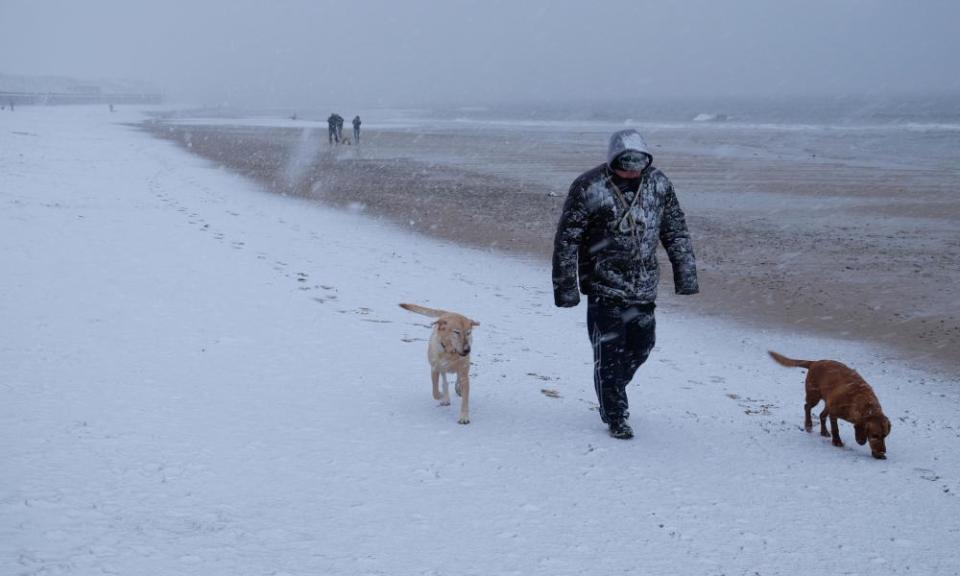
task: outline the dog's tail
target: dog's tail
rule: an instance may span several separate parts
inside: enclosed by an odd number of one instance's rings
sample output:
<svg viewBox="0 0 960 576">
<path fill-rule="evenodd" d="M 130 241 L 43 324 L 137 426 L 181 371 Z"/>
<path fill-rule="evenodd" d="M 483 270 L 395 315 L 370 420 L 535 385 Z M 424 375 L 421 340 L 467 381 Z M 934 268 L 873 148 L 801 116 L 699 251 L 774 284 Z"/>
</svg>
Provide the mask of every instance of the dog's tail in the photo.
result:
<svg viewBox="0 0 960 576">
<path fill-rule="evenodd" d="M 449 312 L 442 310 L 434 309 L 421 306 L 415 304 L 401 303 L 399 306 L 409 311 L 431 317 L 439 317 Z"/>
<path fill-rule="evenodd" d="M 778 363 L 787 367 L 800 367 L 809 369 L 813 362 L 812 361 L 791 359 L 775 352 L 771 350 L 768 350 L 769 355 Z"/>
</svg>

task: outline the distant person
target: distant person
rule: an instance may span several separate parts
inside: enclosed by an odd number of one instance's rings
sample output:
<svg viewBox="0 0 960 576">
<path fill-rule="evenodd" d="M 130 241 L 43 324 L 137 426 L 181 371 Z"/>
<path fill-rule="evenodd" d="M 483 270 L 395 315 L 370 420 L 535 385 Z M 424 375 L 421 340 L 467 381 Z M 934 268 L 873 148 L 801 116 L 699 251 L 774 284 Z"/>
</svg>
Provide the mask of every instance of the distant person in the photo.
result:
<svg viewBox="0 0 960 576">
<path fill-rule="evenodd" d="M 334 142 L 339 143 L 339 137 L 337 127 L 337 118 L 339 118 L 339 115 L 332 113 L 328 118 L 328 139 L 330 144 L 333 144 Z"/>
<path fill-rule="evenodd" d="M 15 107 L 14 106 L 14 101 L 10 99 L 9 104 L 10 111 L 14 111 Z"/>
<path fill-rule="evenodd" d="M 353 129 L 353 135 L 354 143 L 359 145 L 360 137 L 360 132 L 361 120 L 359 116 L 360 115 L 356 115 L 352 121 Z"/>
<path fill-rule="evenodd" d="M 691 295 L 699 292 L 694 251 L 681 209 L 670 181 L 660 170 L 652 166 L 652 154 L 639 133 L 633 129 L 613 133 L 610 139 L 606 162 L 580 175 L 571 185 L 557 228 L 554 244 L 552 273 L 555 303 L 557 307 L 576 307 L 582 293 L 588 296 L 587 326 L 593 349 L 595 390 L 598 398 L 600 416 L 614 438 L 627 439 L 634 437 L 627 420 L 629 416 L 626 388 L 636 371 L 647 359 L 655 343 L 655 303 L 659 278 L 657 247 L 662 242 L 672 266 L 676 294 Z"/>
<path fill-rule="evenodd" d="M 109 110 L 112 114 L 115 110 L 114 106 L 111 102 L 110 104 L 108 104 Z"/>
<path fill-rule="evenodd" d="M 339 143 L 343 138 L 342 133 L 344 121 L 344 118 L 337 114 L 336 117 L 336 122 L 337 142 Z"/>
</svg>

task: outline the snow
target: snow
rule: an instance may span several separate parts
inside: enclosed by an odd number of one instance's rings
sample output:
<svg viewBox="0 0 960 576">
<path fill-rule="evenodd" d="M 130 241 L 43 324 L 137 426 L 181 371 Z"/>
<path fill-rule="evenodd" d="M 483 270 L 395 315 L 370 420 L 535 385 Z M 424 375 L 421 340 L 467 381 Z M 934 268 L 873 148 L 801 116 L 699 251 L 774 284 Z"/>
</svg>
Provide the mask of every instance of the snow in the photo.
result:
<svg viewBox="0 0 960 576">
<path fill-rule="evenodd" d="M 698 113 L 693 119 L 694 122 L 710 122 L 723 121 L 727 119 L 726 115 L 722 114 Z"/>
<path fill-rule="evenodd" d="M 635 133 L 626 133 L 622 135 L 620 143 L 620 150 L 638 150 L 644 152 L 648 152 L 649 148 L 645 141 L 639 134 L 634 132 Z"/>
<path fill-rule="evenodd" d="M 827 565 L 830 574 L 955 574 L 960 572 L 960 462 L 956 381 L 891 363 L 884 350 L 692 316 L 673 300 L 658 308 L 658 345 L 630 389 L 634 441 L 609 439 L 595 411 L 584 309 L 555 310 L 546 265 L 431 240 L 355 212 L 337 212 L 301 199 L 276 196 L 125 124 L 141 117 L 132 109 L 22 107 L 0 115 L 0 394 L 0 574 L 804 574 Z M 764 353 L 768 347 L 799 358 L 836 357 L 855 367 L 871 382 L 893 424 L 886 461 L 875 461 L 843 422 L 844 449 L 802 431 L 803 371 L 776 366 Z M 426 352 L 428 320 L 398 308 L 399 301 L 457 310 L 481 322 L 474 335 L 470 425 L 456 424 L 457 404 L 440 409 L 431 397 Z"/>
</svg>

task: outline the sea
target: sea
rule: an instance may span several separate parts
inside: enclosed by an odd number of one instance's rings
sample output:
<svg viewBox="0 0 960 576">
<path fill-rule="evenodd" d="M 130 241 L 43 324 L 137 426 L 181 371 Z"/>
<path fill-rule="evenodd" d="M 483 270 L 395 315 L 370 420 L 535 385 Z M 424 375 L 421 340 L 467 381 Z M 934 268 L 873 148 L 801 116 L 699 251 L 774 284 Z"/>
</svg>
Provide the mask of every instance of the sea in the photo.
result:
<svg viewBox="0 0 960 576">
<path fill-rule="evenodd" d="M 535 136 L 545 133 L 590 134 L 632 128 L 670 142 L 686 142 L 691 152 L 718 156 L 743 152 L 781 157 L 789 155 L 822 156 L 864 166 L 935 169 L 947 178 L 960 178 L 960 94 L 902 96 L 754 97 L 590 100 L 568 101 L 528 101 L 492 103 L 452 103 L 424 106 L 363 107 L 329 106 L 299 109 L 287 108 L 253 109 L 218 108 L 188 111 L 184 115 L 242 119 L 270 126 L 272 118 L 323 123 L 333 110 L 348 119 L 359 113 L 366 129 L 475 132 L 504 131 Z"/>
</svg>

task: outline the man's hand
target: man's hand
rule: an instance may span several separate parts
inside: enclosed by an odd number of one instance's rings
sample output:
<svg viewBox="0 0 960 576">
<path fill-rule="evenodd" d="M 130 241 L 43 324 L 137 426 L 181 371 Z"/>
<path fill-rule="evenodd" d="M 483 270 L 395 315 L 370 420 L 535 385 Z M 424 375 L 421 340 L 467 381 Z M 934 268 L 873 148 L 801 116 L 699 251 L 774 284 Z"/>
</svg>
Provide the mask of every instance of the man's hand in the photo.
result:
<svg viewBox="0 0 960 576">
<path fill-rule="evenodd" d="M 699 283 L 697 278 L 695 264 L 692 263 L 692 252 L 690 255 L 691 260 L 687 262 L 687 266 L 679 265 L 673 265 L 674 276 L 675 292 L 678 295 L 693 295 L 699 293 Z"/>
<path fill-rule="evenodd" d="M 562 308 L 569 308 L 576 307 L 579 303 L 580 300 L 579 293 L 574 292 L 572 293 L 564 293 L 566 294 L 555 293 L 555 306 Z"/>
</svg>

